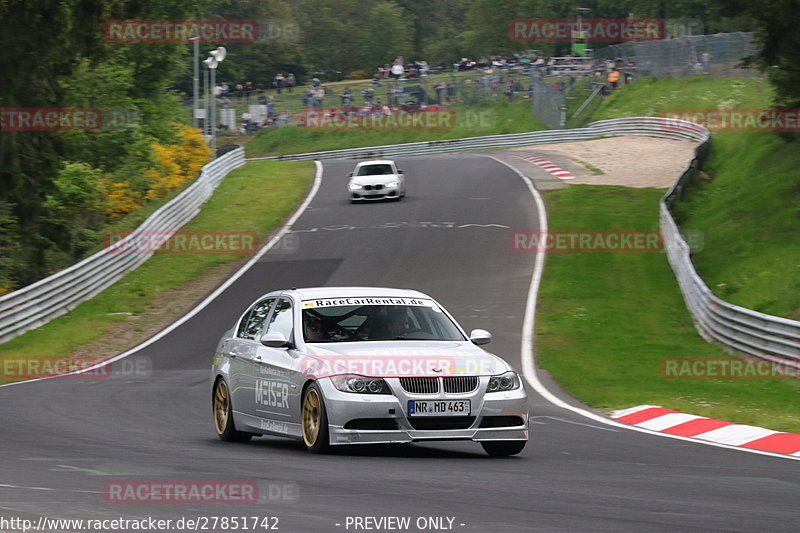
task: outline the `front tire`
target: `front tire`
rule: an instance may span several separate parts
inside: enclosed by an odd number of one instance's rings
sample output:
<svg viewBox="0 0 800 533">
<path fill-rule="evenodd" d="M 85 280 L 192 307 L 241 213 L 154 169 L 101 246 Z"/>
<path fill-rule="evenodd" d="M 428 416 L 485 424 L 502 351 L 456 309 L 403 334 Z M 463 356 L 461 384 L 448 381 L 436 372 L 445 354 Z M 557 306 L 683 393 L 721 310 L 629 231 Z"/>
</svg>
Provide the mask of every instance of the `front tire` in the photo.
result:
<svg viewBox="0 0 800 533">
<path fill-rule="evenodd" d="M 504 457 L 519 454 L 524 448 L 527 442 L 528 441 L 488 441 L 480 443 L 486 453 L 493 457 Z"/>
<path fill-rule="evenodd" d="M 248 442 L 254 435 L 236 430 L 233 419 L 232 410 L 232 406 L 229 389 L 224 379 L 218 379 L 214 386 L 212 398 L 212 406 L 215 428 L 220 439 L 224 441 L 233 442 Z"/>
<path fill-rule="evenodd" d="M 329 431 L 326 411 L 321 391 L 316 383 L 311 383 L 304 393 L 301 412 L 301 418 L 302 434 L 304 443 L 308 452 L 317 454 L 326 453 L 330 447 Z"/>
</svg>

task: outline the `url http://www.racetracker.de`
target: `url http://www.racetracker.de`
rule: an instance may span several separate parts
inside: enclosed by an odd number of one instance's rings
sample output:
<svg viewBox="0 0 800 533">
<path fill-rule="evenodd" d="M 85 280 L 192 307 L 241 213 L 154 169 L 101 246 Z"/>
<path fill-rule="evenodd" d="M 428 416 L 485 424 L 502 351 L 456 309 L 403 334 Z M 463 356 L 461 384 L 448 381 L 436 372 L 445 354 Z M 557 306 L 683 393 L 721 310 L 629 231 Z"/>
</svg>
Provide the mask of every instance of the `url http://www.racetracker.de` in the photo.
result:
<svg viewBox="0 0 800 533">
<path fill-rule="evenodd" d="M 272 531 L 279 530 L 279 518 L 272 516 L 204 516 L 161 519 L 151 517 L 141 518 L 73 519 L 51 518 L 43 515 L 35 519 L 27 519 L 16 517 L 0 517 L 0 532 L 16 533 L 20 532 L 24 533 L 34 531 L 56 533 L 126 531 L 180 533 L 191 531 Z"/>
</svg>

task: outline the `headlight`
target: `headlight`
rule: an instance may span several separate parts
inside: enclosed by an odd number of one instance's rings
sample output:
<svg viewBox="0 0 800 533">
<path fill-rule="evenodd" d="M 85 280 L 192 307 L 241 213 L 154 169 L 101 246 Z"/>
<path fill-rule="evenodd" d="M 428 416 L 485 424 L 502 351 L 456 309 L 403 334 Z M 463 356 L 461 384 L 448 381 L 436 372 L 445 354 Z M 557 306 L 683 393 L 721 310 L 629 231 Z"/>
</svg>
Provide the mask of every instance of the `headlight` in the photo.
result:
<svg viewBox="0 0 800 533">
<path fill-rule="evenodd" d="M 520 381 L 516 372 L 512 371 L 509 371 L 500 375 L 490 377 L 487 392 L 498 392 L 514 390 L 520 387 Z"/>
<path fill-rule="evenodd" d="M 349 185 L 349 189 L 352 190 L 359 190 L 363 188 L 362 185 L 361 185 L 354 183 L 350 183 Z"/>
<path fill-rule="evenodd" d="M 398 187 L 399 183 L 400 182 L 394 181 L 386 184 L 386 187 L 389 188 L 394 188 Z"/>
<path fill-rule="evenodd" d="M 380 378 L 374 378 L 355 375 L 340 375 L 336 376 L 332 376 L 331 380 L 335 388 L 343 392 L 366 394 L 391 394 L 388 386 L 384 380 Z"/>
</svg>

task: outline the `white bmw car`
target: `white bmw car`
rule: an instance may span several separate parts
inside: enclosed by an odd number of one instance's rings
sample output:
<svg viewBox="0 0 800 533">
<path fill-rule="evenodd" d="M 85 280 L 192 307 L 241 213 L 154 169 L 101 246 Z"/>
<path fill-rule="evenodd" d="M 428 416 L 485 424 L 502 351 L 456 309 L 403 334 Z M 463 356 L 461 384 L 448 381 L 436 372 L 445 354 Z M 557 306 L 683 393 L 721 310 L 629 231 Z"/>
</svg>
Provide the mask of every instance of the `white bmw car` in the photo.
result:
<svg viewBox="0 0 800 533">
<path fill-rule="evenodd" d="M 487 453 L 496 457 L 521 453 L 528 439 L 528 401 L 521 378 L 504 360 L 478 347 L 491 341 L 490 333 L 477 329 L 467 335 L 448 312 L 433 299 L 417 291 L 382 288 L 342 287 L 281 290 L 269 293 L 256 300 L 221 338 L 216 351 L 211 374 L 213 419 L 219 438 L 237 442 L 266 434 L 301 439 L 309 452 L 320 453 L 338 445 L 460 440 L 478 441 Z"/>
<path fill-rule="evenodd" d="M 354 171 L 349 174 L 348 190 L 349 198 L 352 203 L 363 201 L 390 199 L 398 200 L 406 196 L 406 179 L 403 170 L 398 169 L 394 161 L 390 160 L 373 160 L 358 163 Z"/>
</svg>

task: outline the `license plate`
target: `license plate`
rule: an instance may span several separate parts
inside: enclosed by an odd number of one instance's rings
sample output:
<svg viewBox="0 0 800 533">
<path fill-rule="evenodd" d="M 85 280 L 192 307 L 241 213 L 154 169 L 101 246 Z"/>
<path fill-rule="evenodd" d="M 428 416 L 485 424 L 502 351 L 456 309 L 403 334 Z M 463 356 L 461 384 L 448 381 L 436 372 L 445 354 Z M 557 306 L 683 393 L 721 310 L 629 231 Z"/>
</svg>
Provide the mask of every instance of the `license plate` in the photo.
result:
<svg viewBox="0 0 800 533">
<path fill-rule="evenodd" d="M 470 400 L 424 400 L 420 401 L 414 400 L 408 400 L 408 414 L 411 416 L 468 416 L 471 412 L 471 404 Z"/>
</svg>

